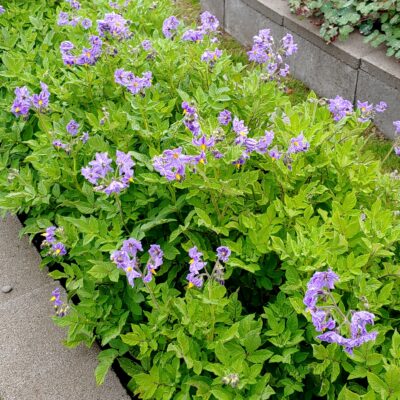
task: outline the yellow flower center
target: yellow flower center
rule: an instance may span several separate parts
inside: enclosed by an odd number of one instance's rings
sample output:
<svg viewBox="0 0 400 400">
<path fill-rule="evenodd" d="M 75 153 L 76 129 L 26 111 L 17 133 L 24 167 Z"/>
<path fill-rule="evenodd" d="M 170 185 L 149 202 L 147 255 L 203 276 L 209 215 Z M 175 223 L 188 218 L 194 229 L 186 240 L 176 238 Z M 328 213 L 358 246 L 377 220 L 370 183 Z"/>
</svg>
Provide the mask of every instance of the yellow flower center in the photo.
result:
<svg viewBox="0 0 400 400">
<path fill-rule="evenodd" d="M 194 284 L 191 282 L 189 282 L 188 287 L 190 289 L 194 287 Z"/>
<path fill-rule="evenodd" d="M 44 103 L 43 102 L 42 100 L 39 100 L 38 103 L 40 106 Z"/>
<path fill-rule="evenodd" d="M 177 173 L 176 176 L 176 178 L 179 182 L 181 179 L 181 175 Z"/>
<path fill-rule="evenodd" d="M 202 164 L 205 164 L 205 160 L 202 158 L 198 161 Z"/>
<path fill-rule="evenodd" d="M 203 144 L 200 146 L 203 151 L 205 151 L 207 146 L 204 144 Z"/>
<path fill-rule="evenodd" d="M 20 107 L 16 107 L 15 111 L 18 112 L 20 111 Z"/>
<path fill-rule="evenodd" d="M 130 272 L 134 269 L 132 267 L 128 267 L 126 270 L 128 272 Z"/>
<path fill-rule="evenodd" d="M 50 299 L 51 302 L 55 301 L 56 299 L 55 295 L 54 297 L 53 295 Z"/>
<path fill-rule="evenodd" d="M 155 269 L 152 269 L 150 270 L 153 275 L 157 275 L 155 274 L 157 273 Z"/>
<path fill-rule="evenodd" d="M 295 146 L 299 146 L 299 142 L 297 141 L 295 141 L 294 144 Z"/>
<path fill-rule="evenodd" d="M 56 254 L 60 254 L 61 250 L 60 249 L 56 249 L 55 253 L 56 251 Z"/>
</svg>

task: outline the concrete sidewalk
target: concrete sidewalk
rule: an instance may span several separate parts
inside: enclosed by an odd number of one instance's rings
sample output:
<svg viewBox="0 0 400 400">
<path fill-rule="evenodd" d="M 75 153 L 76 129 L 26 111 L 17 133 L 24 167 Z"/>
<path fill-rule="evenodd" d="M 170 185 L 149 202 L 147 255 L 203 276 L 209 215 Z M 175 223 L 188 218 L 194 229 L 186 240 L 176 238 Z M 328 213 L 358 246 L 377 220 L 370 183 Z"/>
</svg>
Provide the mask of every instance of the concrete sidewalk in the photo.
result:
<svg viewBox="0 0 400 400">
<path fill-rule="evenodd" d="M 45 272 L 39 270 L 40 257 L 35 248 L 31 245 L 26 237 L 19 241 L 18 235 L 21 225 L 15 216 L 0 220 L 0 288 L 7 285 L 12 286 L 13 290 L 7 294 L 0 291 L 0 400 L 126 400 L 130 399 L 114 372 L 110 371 L 103 386 L 97 387 L 94 378 L 94 370 L 97 364 L 98 348 L 87 349 L 83 346 L 73 349 L 67 349 L 61 344 L 66 332 L 54 325 L 51 319 L 53 311 L 50 301 L 51 292 L 57 285 Z"/>
</svg>

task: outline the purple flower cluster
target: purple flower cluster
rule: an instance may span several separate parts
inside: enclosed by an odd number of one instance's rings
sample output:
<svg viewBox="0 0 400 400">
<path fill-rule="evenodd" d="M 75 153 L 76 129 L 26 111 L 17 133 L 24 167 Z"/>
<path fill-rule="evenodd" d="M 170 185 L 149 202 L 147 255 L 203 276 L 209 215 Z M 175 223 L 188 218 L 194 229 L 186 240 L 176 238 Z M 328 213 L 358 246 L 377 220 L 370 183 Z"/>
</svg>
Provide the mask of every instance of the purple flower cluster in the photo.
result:
<svg viewBox="0 0 400 400">
<path fill-rule="evenodd" d="M 78 10 L 82 7 L 81 6 L 80 3 L 76 0 L 66 0 L 66 2 L 68 2 L 73 9 Z"/>
<path fill-rule="evenodd" d="M 203 61 L 209 64 L 210 67 L 213 67 L 218 59 L 222 56 L 222 51 L 217 48 L 213 51 L 209 50 L 207 50 L 202 54 L 201 59 Z"/>
<path fill-rule="evenodd" d="M 172 181 L 182 181 L 185 177 L 186 165 L 193 163 L 193 157 L 182 154 L 182 148 L 180 147 L 172 150 L 165 150 L 161 156 L 154 157 L 153 162 L 153 166 L 156 171 L 160 173 L 160 175 L 165 176 L 167 180 Z"/>
<path fill-rule="evenodd" d="M 303 134 L 300 134 L 300 135 L 291 139 L 289 147 L 287 153 L 289 154 L 293 154 L 301 152 L 305 152 L 309 149 L 310 145 L 305 139 Z"/>
<path fill-rule="evenodd" d="M 33 108 L 40 112 L 42 112 L 48 108 L 49 102 L 50 92 L 48 91 L 48 87 L 45 83 L 41 82 L 40 84 L 41 88 L 41 92 L 38 94 L 34 94 L 31 96 L 29 91 L 27 87 L 17 87 L 15 90 L 15 98 L 12 106 L 11 111 L 16 117 L 21 116 L 27 116 L 31 108 Z"/>
<path fill-rule="evenodd" d="M 123 69 L 117 69 L 114 74 L 115 82 L 127 88 L 129 92 L 135 95 L 139 93 L 143 95 L 146 88 L 151 87 L 152 83 L 152 72 L 144 72 L 141 77 L 135 76 L 132 72 L 126 71 Z"/>
<path fill-rule="evenodd" d="M 60 46 L 60 50 L 64 64 L 68 66 L 75 65 L 94 65 L 98 60 L 102 52 L 102 47 L 103 41 L 97 36 L 91 35 L 89 40 L 91 47 L 87 48 L 83 48 L 81 54 L 78 56 L 74 56 L 71 51 L 75 48 L 74 44 L 69 41 L 62 42 Z"/>
<path fill-rule="evenodd" d="M 175 36 L 177 30 L 180 23 L 178 19 L 174 16 L 171 16 L 164 20 L 162 30 L 163 33 L 166 38 L 171 39 Z"/>
<path fill-rule="evenodd" d="M 203 254 L 199 252 L 196 246 L 195 246 L 189 250 L 189 255 L 190 259 L 189 266 L 189 273 L 186 277 L 186 279 L 189 283 L 188 288 L 197 287 L 202 287 L 204 283 L 204 277 L 207 277 L 218 282 L 222 285 L 224 282 L 224 269 L 221 262 L 228 262 L 231 254 L 231 250 L 225 246 L 221 246 L 217 248 L 217 260 L 211 274 L 209 274 L 205 269 L 207 263 L 203 261 Z M 199 272 L 203 270 L 203 268 L 205 272 Z"/>
<path fill-rule="evenodd" d="M 187 41 L 198 42 L 202 41 L 205 35 L 213 33 L 217 31 L 219 26 L 219 22 L 217 18 L 209 12 L 205 10 L 200 17 L 201 21 L 201 25 L 194 29 L 190 29 L 185 32 L 182 36 L 182 40 Z"/>
<path fill-rule="evenodd" d="M 289 73 L 289 65 L 283 62 L 283 57 L 289 57 L 296 53 L 298 49 L 297 44 L 294 43 L 293 36 L 288 33 L 282 39 L 280 48 L 277 49 L 273 38 L 270 29 L 263 29 L 254 38 L 252 49 L 248 53 L 249 60 L 259 64 L 266 64 L 266 69 L 269 79 L 272 79 L 277 76 L 286 77 Z"/>
<path fill-rule="evenodd" d="M 52 255 L 54 257 L 63 256 L 67 254 L 66 246 L 61 242 L 57 240 L 56 235 L 63 230 L 54 226 L 49 226 L 46 230 L 42 235 L 45 239 L 40 246 L 48 249 L 48 255 Z"/>
<path fill-rule="evenodd" d="M 351 115 L 354 111 L 353 105 L 350 101 L 345 99 L 340 96 L 337 96 L 333 99 L 328 99 L 328 103 L 329 109 L 332 114 L 335 121 L 339 121 L 346 117 L 346 116 Z M 370 104 L 369 102 L 365 102 L 357 101 L 357 108 L 360 113 L 358 120 L 360 122 L 367 122 L 371 120 L 375 117 L 376 113 L 383 113 L 387 108 L 387 104 L 382 101 L 376 105 Z"/>
<path fill-rule="evenodd" d="M 113 252 L 110 259 L 118 266 L 116 267 L 123 269 L 125 272 L 130 286 L 134 287 L 134 280 L 137 278 L 141 278 L 144 283 L 149 283 L 154 275 L 156 274 L 157 270 L 163 263 L 163 252 L 158 244 L 151 244 L 149 251 L 149 259 L 143 271 L 141 269 L 140 261 L 136 253 L 143 251 L 142 242 L 133 238 L 131 238 L 124 241 L 121 249 Z"/>
<path fill-rule="evenodd" d="M 66 315 L 68 311 L 69 308 L 67 304 L 64 304 L 61 298 L 60 288 L 57 287 L 52 291 L 50 300 L 53 304 L 55 311 L 55 312 L 58 317 L 62 317 Z"/>
<path fill-rule="evenodd" d="M 329 110 L 333 115 L 333 117 L 335 121 L 339 121 L 345 117 L 353 113 L 353 107 L 352 103 L 348 100 L 345 99 L 340 96 L 337 96 L 333 99 L 329 99 L 328 102 L 329 106 Z"/>
<path fill-rule="evenodd" d="M 199 136 L 201 132 L 201 128 L 199 122 L 199 117 L 197 113 L 197 111 L 194 105 L 190 104 L 187 102 L 182 102 L 182 107 L 184 115 L 184 124 L 192 133 L 195 137 Z"/>
<path fill-rule="evenodd" d="M 67 25 L 75 27 L 80 22 L 82 27 L 86 30 L 90 28 L 92 25 L 92 21 L 88 18 L 74 17 L 71 18 L 69 14 L 66 12 L 60 12 L 58 16 L 57 24 L 60 26 L 67 26 Z"/>
<path fill-rule="evenodd" d="M 97 20 L 98 27 L 98 31 L 101 37 L 107 34 L 111 35 L 113 37 L 121 40 L 131 38 L 132 34 L 129 29 L 128 22 L 120 15 L 116 13 L 110 13 L 106 14 L 103 20 Z"/>
<path fill-rule="evenodd" d="M 90 162 L 87 167 L 82 168 L 81 173 L 88 181 L 94 185 L 96 185 L 95 190 L 104 192 L 108 195 L 115 193 L 117 194 L 128 187 L 133 180 L 134 172 L 133 167 L 135 164 L 130 155 L 120 151 L 116 151 L 116 163 L 117 167 L 116 171 L 111 167 L 112 159 L 108 157 L 108 153 L 96 153 L 95 159 Z"/>
<path fill-rule="evenodd" d="M 318 332 L 329 331 L 317 336 L 317 339 L 331 343 L 336 343 L 344 347 L 347 353 L 352 354 L 354 348 L 368 341 L 375 340 L 377 336 L 378 332 L 368 332 L 366 328 L 367 323 L 372 325 L 375 317 L 372 313 L 364 311 L 352 312 L 351 322 L 345 317 L 343 323 L 348 326 L 350 333 L 350 338 L 346 338 L 341 335 L 339 331 L 340 327 L 336 329 L 336 322 L 333 316 L 333 311 L 338 309 L 338 305 L 326 305 L 322 307 L 317 305 L 319 300 L 326 301 L 329 299 L 334 301 L 331 292 L 339 278 L 331 269 L 325 272 L 316 272 L 308 283 L 306 293 L 303 301 L 311 315 L 313 324 Z M 338 314 L 343 316 L 341 310 Z"/>
</svg>

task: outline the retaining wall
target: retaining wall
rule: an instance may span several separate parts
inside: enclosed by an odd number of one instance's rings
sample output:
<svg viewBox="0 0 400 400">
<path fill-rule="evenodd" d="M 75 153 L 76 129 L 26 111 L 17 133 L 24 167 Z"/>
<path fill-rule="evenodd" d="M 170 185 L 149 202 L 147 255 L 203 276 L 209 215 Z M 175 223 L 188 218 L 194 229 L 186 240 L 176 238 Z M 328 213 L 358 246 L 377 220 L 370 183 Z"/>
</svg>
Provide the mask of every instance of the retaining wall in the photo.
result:
<svg viewBox="0 0 400 400">
<path fill-rule="evenodd" d="M 225 30 L 243 44 L 248 47 L 252 42 L 253 36 L 257 34 L 260 29 L 269 28 L 276 39 L 280 39 L 286 33 L 291 33 L 299 47 L 298 53 L 289 59 L 292 75 L 303 82 L 320 96 L 330 98 L 339 95 L 350 100 L 355 104 L 357 100 L 377 103 L 382 100 L 388 103 L 389 108 L 385 113 L 378 115 L 375 121 L 380 130 L 389 138 L 394 138 L 393 120 L 400 120 L 400 63 L 393 58 L 387 57 L 383 48 L 376 49 L 365 43 L 362 36 L 354 32 L 347 41 L 342 42 L 338 41 L 328 45 L 319 34 L 319 28 L 315 26 L 307 19 L 296 16 L 290 12 L 287 0 L 201 0 L 202 8 L 211 12 L 217 16 Z"/>
</svg>

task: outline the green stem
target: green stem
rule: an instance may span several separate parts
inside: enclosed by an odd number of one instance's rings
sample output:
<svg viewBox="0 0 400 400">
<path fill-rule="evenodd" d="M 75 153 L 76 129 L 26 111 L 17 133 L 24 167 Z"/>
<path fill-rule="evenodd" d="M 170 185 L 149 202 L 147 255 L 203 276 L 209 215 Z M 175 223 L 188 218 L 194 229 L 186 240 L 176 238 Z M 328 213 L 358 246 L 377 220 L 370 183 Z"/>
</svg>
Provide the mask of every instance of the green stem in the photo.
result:
<svg viewBox="0 0 400 400">
<path fill-rule="evenodd" d="M 153 291 L 148 284 L 149 283 L 143 282 L 147 290 L 151 297 L 154 304 L 158 311 L 160 308 L 159 304 L 155 296 Z"/>
<path fill-rule="evenodd" d="M 119 197 L 118 194 L 115 194 L 116 203 L 121 217 L 122 223 L 125 229 L 126 233 L 129 233 L 129 231 L 125 222 L 124 216 L 122 208 L 122 205 Z"/>
<path fill-rule="evenodd" d="M 381 165 L 383 165 L 385 162 L 389 157 L 393 151 L 396 146 L 396 141 L 391 147 L 389 151 L 384 158 Z"/>
</svg>

